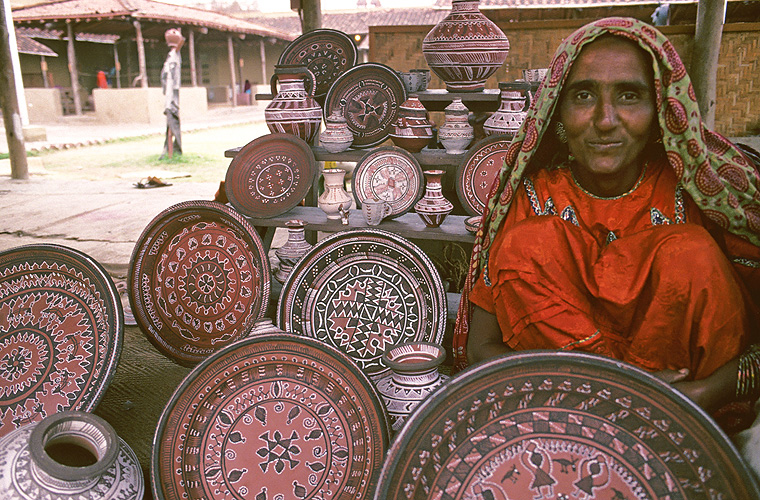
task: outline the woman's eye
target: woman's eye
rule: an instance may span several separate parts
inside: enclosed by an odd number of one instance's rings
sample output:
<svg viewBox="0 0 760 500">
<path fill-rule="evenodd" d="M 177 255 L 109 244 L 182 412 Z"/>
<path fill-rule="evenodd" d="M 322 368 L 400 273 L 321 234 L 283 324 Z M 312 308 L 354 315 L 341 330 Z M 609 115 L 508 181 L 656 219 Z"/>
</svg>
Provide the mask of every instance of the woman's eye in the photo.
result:
<svg viewBox="0 0 760 500">
<path fill-rule="evenodd" d="M 626 92 L 621 95 L 622 100 L 625 101 L 631 101 L 636 100 L 640 97 L 637 93 L 633 92 Z"/>
<path fill-rule="evenodd" d="M 591 99 L 592 98 L 592 94 L 590 92 L 586 91 L 580 91 L 576 93 L 575 98 L 578 101 L 587 101 Z"/>
</svg>

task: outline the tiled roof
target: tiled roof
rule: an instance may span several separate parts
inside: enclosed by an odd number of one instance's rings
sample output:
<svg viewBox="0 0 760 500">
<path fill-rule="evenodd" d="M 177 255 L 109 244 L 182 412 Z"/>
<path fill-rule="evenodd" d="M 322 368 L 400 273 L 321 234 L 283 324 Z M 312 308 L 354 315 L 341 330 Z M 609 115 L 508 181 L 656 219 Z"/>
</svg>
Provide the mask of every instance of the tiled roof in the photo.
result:
<svg viewBox="0 0 760 500">
<path fill-rule="evenodd" d="M 52 57 L 56 57 L 59 55 L 45 45 L 25 36 L 21 35 L 17 33 L 16 39 L 18 51 L 19 53 L 44 56 Z"/>
<path fill-rule="evenodd" d="M 660 2 L 657 0 L 480 0 L 479 9 L 529 8 L 568 8 L 591 7 L 600 7 L 630 5 L 656 5 Z M 450 9 L 451 5 L 451 0 L 436 0 L 434 8 L 439 8 Z M 681 3 L 697 3 L 699 0 L 667 0 L 668 4 Z"/>
<path fill-rule="evenodd" d="M 15 29 L 17 36 L 22 36 L 33 39 L 61 40 L 65 40 L 66 36 L 63 30 L 34 28 L 28 27 L 18 27 Z M 75 33 L 75 41 L 81 41 L 97 43 L 112 44 L 119 40 L 119 35 L 80 33 Z"/>
<path fill-rule="evenodd" d="M 130 21 L 158 22 L 167 24 L 196 26 L 221 31 L 272 37 L 289 40 L 294 38 L 290 34 L 238 18 L 215 12 L 184 6 L 167 4 L 150 0 L 60 0 L 52 2 L 17 8 L 12 11 L 12 16 L 16 24 L 27 22 L 40 22 L 70 19 L 85 23 L 83 30 L 88 31 L 86 23 L 95 23 L 101 21 L 119 21 L 125 25 L 124 29 L 132 30 Z M 109 24 L 109 29 L 113 30 L 113 24 Z"/>
</svg>

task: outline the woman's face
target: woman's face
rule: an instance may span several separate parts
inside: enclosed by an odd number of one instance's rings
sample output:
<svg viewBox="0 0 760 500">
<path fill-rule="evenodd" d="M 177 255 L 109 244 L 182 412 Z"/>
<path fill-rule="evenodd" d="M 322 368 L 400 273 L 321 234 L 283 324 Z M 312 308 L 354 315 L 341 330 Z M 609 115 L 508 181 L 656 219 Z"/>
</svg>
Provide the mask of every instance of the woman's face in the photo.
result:
<svg viewBox="0 0 760 500">
<path fill-rule="evenodd" d="M 655 125 L 655 98 L 651 65 L 646 54 L 631 42 L 611 36 L 595 41 L 585 47 L 572 67 L 565 84 L 559 108 L 560 120 L 564 125 L 570 151 L 577 160 L 577 175 L 585 187 L 593 192 L 596 184 L 601 184 L 600 190 L 628 190 L 638 179 L 641 169 L 640 158 Z M 599 195 L 606 196 L 622 194 L 611 192 L 594 192 Z"/>
</svg>

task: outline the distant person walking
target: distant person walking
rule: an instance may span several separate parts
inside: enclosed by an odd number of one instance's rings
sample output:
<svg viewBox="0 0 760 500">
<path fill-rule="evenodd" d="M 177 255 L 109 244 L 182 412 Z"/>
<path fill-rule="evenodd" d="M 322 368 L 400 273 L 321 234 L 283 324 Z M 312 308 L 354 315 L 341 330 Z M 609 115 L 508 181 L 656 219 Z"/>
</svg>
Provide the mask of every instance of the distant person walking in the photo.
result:
<svg viewBox="0 0 760 500">
<path fill-rule="evenodd" d="M 180 50 L 185 40 L 178 28 L 170 28 L 165 33 L 165 40 L 170 49 L 161 71 L 162 90 L 165 97 L 164 102 L 164 112 L 167 121 L 166 138 L 161 159 L 168 157 L 171 158 L 175 153 L 182 155 L 179 110 L 179 91 L 181 84 L 181 57 Z"/>
</svg>

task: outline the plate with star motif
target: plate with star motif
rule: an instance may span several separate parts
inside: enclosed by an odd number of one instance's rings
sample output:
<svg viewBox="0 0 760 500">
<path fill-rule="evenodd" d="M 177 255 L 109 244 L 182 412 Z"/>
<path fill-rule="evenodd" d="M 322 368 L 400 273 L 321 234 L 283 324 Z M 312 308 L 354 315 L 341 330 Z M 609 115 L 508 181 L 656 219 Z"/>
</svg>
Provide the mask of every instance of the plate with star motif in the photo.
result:
<svg viewBox="0 0 760 500">
<path fill-rule="evenodd" d="M 99 263 L 80 251 L 60 245 L 38 244 L 24 246 L 0 252 L 0 436 L 63 410 L 93 411 L 101 400 L 115 372 L 122 348 L 124 323 L 122 304 L 115 284 Z"/>
<path fill-rule="evenodd" d="M 164 355 L 181 365 L 192 366 L 224 347 L 249 334 L 255 323 L 264 313 L 269 300 L 270 286 L 269 261 L 258 233 L 237 210 L 216 202 L 200 200 L 180 203 L 164 210 L 149 223 L 137 241 L 131 259 L 128 281 L 130 288 L 129 298 L 136 322 L 151 343 Z"/>
<path fill-rule="evenodd" d="M 482 499 L 632 499 L 710 500 L 719 498 L 748 500 L 760 498 L 760 489 L 729 438 L 705 412 L 676 389 L 651 374 L 622 361 L 584 352 L 522 351 L 494 358 L 473 366 L 451 378 L 447 384 L 418 406 L 390 447 L 374 500 L 401 500 L 414 491 L 414 497 L 447 500 Z"/>
<path fill-rule="evenodd" d="M 388 66 L 378 63 L 363 63 L 355 66 L 344 73 L 333 83 L 328 92 L 324 104 L 325 116 L 330 116 L 334 110 L 340 109 L 354 137 L 352 147 L 361 149 L 378 145 L 387 139 L 399 114 L 399 107 L 407 98 L 406 91 L 402 81 L 396 72 Z"/>
<path fill-rule="evenodd" d="M 278 304 L 278 325 L 283 330 L 316 339 L 346 353 L 370 378 L 377 379 L 390 370 L 381 359 L 385 351 L 397 345 L 414 341 L 441 343 L 446 325 L 447 309 L 446 295 L 439 275 L 431 260 L 419 247 L 402 237 L 386 231 L 371 229 L 357 229 L 336 233 L 318 242 L 296 265 L 283 286 Z"/>
<path fill-rule="evenodd" d="M 241 213 L 250 217 L 265 218 L 275 217 L 283 214 L 301 202 L 312 187 L 317 171 L 316 161 L 310 146 L 301 138 L 291 134 L 271 133 L 260 137 L 243 146 L 230 163 L 225 178 L 225 191 L 230 204 Z"/>
<path fill-rule="evenodd" d="M 170 399 L 161 416 L 154 436 L 151 465 L 151 481 L 156 500 L 287 499 L 321 500 L 371 497 L 389 444 L 389 422 L 380 395 L 368 377 L 343 353 L 318 341 L 289 334 L 263 334 L 244 339 L 220 351 L 197 366 L 183 381 Z"/>
</svg>

